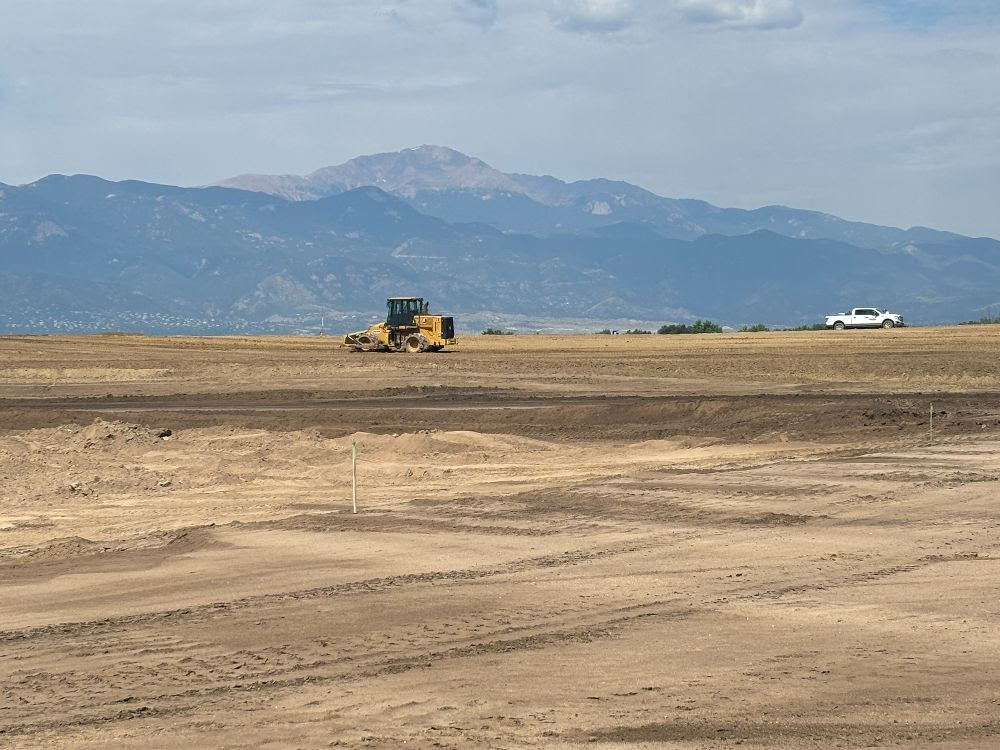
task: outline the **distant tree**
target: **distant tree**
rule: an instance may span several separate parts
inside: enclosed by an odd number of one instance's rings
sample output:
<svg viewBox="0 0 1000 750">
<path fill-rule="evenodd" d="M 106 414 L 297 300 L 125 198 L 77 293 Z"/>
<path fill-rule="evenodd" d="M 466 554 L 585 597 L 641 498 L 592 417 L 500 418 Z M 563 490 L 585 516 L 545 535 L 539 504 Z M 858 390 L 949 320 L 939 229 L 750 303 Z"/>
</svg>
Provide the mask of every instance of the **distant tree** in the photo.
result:
<svg viewBox="0 0 1000 750">
<path fill-rule="evenodd" d="M 635 329 L 625 330 L 625 335 L 650 335 L 652 332 L 648 330 Z"/>
<path fill-rule="evenodd" d="M 1000 313 L 998 313 L 994 316 L 985 315 L 978 320 L 971 320 L 958 323 L 958 325 L 983 325 L 1000 324 Z"/>
<path fill-rule="evenodd" d="M 751 326 L 746 326 L 746 325 L 739 329 L 739 332 L 748 333 L 768 332 L 771 329 L 768 326 L 762 323 L 758 323 Z"/>
<path fill-rule="evenodd" d="M 488 328 L 482 331 L 482 335 L 513 335 L 513 331 L 506 331 L 501 329 L 495 328 Z"/>
<path fill-rule="evenodd" d="M 665 325 L 658 329 L 657 333 L 662 334 L 688 334 L 711 333 L 722 333 L 723 330 L 721 326 L 708 320 L 703 320 L 699 319 L 689 326 L 685 324 L 673 324 Z"/>
<path fill-rule="evenodd" d="M 612 331 L 609 329 L 604 329 L 597 332 L 595 332 L 599 335 L 611 335 Z"/>
<path fill-rule="evenodd" d="M 784 330 L 793 331 L 808 331 L 825 330 L 826 328 L 825 323 L 819 323 L 815 324 L 807 324 L 801 325 L 791 328 Z"/>
<path fill-rule="evenodd" d="M 722 326 L 707 320 L 698 319 L 692 326 L 692 331 L 695 333 L 722 333 L 723 331 Z"/>
</svg>

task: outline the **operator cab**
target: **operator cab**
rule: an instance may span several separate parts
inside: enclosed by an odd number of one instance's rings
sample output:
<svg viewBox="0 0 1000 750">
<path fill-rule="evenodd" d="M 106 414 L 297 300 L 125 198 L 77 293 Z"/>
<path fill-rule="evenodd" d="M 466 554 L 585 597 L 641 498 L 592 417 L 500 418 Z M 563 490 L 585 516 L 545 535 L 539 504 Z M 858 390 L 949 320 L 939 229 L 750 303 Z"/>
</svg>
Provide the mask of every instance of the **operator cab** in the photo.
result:
<svg viewBox="0 0 1000 750">
<path fill-rule="evenodd" d="M 392 297 L 387 299 L 387 306 L 388 310 L 386 322 L 389 327 L 414 326 L 414 316 L 422 314 L 428 314 L 430 305 L 421 298 L 411 297 Z"/>
</svg>

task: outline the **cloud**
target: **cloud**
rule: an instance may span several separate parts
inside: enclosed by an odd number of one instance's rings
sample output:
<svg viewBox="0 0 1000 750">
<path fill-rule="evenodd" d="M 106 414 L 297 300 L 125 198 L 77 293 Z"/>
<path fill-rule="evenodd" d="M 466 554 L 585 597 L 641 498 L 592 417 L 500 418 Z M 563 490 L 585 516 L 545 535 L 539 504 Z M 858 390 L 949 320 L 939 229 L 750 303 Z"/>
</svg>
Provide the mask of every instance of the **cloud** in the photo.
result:
<svg viewBox="0 0 1000 750">
<path fill-rule="evenodd" d="M 693 22 L 733 28 L 777 29 L 798 27 L 803 22 L 803 14 L 793 0 L 681 0 L 679 4 L 680 11 L 685 18 Z"/>
<path fill-rule="evenodd" d="M 671 0 L 667 2 L 660 0 L 551 0 L 551 17 L 556 26 L 564 30 L 588 33 L 615 33 L 631 26 L 642 26 L 662 32 L 679 14 L 685 21 L 716 27 L 767 30 L 798 27 L 803 21 L 803 14 L 797 3 L 802 0 Z"/>
<path fill-rule="evenodd" d="M 360 18 L 373 13 L 376 18 L 390 21 L 402 30 L 421 33 L 433 33 L 455 24 L 490 29 L 496 25 L 499 14 L 499 0 L 380 0 L 374 3 L 369 2 L 371 9 L 366 9 L 366 3 L 360 0 L 343 0 L 341 9 L 328 12 L 346 19 L 349 26 L 356 24 Z"/>
<path fill-rule="evenodd" d="M 468 22 L 484 27 L 489 27 L 495 25 L 498 15 L 498 0 L 456 0 L 454 7 L 459 17 Z"/>
<path fill-rule="evenodd" d="M 632 0 L 554 0 L 552 10 L 552 19 L 557 26 L 566 30 L 599 33 L 617 32 L 629 25 L 635 17 L 635 8 Z"/>
<path fill-rule="evenodd" d="M 1000 237 L 1000 105 L 987 92 L 1000 90 L 1000 5 L 994 0 L 756 0 L 253 0 L 102 0 L 97 4 L 70 0 L 5 0 L 0 28 L 0 183 L 28 182 L 53 171 L 200 185 L 242 172 L 303 173 L 361 155 L 435 142 L 451 146 L 508 171 L 553 174 L 565 179 L 604 177 L 627 180 L 666 195 L 703 198 L 722 205 L 793 204 L 878 223 L 920 224 Z M 771 29 L 800 25 L 776 44 Z M 947 16 L 926 10 L 948 2 Z"/>
</svg>

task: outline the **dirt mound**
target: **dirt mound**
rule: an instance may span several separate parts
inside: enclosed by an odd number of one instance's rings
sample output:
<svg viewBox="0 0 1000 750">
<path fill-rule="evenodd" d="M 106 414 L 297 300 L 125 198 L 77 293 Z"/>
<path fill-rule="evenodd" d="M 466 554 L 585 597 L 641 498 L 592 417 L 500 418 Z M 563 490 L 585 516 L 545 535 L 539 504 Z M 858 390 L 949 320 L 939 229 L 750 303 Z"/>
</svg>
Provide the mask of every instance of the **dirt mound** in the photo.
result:
<svg viewBox="0 0 1000 750">
<path fill-rule="evenodd" d="M 206 525 L 181 528 L 173 530 L 159 530 L 129 538 L 110 540 L 93 540 L 78 536 L 59 538 L 45 543 L 15 547 L 0 550 L 0 560 L 16 563 L 22 560 L 30 560 L 36 562 L 69 560 L 103 554 L 168 549 L 173 554 L 190 552 L 204 548 L 214 542 L 211 535 L 216 523 Z"/>
<path fill-rule="evenodd" d="M 47 543 L 7 549 L 2 551 L 2 557 L 7 558 L 41 560 L 59 559 L 93 553 L 103 550 L 102 544 L 79 536 L 74 536 L 53 540 Z"/>
<path fill-rule="evenodd" d="M 80 428 L 69 426 L 70 430 L 75 430 L 76 442 L 84 449 L 115 443 L 154 443 L 172 435 L 172 430 L 165 428 L 159 428 L 119 421 L 106 421 L 98 417 L 90 425 Z"/>
<path fill-rule="evenodd" d="M 446 455 L 490 456 L 500 458 L 516 453 L 538 452 L 552 447 L 544 441 L 510 435 L 480 433 L 472 431 L 452 431 L 420 430 L 414 433 L 384 435 L 362 432 L 332 442 L 348 451 L 352 442 L 357 442 L 359 451 L 370 452 L 376 451 L 388 455 L 404 457 Z"/>
</svg>

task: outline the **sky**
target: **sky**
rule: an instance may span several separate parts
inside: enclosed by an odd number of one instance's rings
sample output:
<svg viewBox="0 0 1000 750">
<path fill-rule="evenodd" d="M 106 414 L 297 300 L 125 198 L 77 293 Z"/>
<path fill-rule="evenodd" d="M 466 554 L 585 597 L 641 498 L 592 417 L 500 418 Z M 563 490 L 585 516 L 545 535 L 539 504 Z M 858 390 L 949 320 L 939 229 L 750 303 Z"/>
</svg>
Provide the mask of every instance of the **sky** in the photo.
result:
<svg viewBox="0 0 1000 750">
<path fill-rule="evenodd" d="M 245 172 L 302 174 L 358 156 L 430 144 L 449 146 L 511 173 L 548 174 L 567 180 L 601 177 L 626 180 L 662 195 L 746 208 L 780 203 L 879 224 L 931 226 L 977 236 L 1000 237 L 1000 0 L 89 0 L 4 0 L 0 13 L 0 183 L 23 184 L 53 172 L 200 186 Z"/>
</svg>

